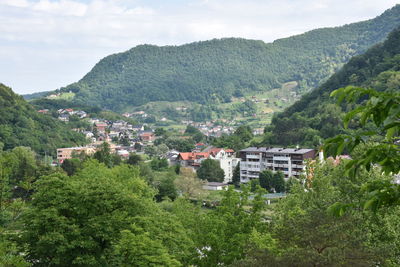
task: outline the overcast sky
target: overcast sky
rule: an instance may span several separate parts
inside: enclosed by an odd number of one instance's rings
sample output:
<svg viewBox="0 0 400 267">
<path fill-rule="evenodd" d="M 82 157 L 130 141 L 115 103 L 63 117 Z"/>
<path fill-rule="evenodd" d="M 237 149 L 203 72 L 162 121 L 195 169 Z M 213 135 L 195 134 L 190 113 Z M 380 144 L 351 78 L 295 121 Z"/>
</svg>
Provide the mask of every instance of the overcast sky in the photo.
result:
<svg viewBox="0 0 400 267">
<path fill-rule="evenodd" d="M 102 58 L 110 54 L 124 51 L 139 44 L 174 45 L 215 38 L 230 37 L 239 37 L 262 40 L 266 42 L 304 32 L 315 28 L 336 26 L 373 18 L 395 5 L 398 1 L 384 0 L 185 0 L 40 0 L 0 0 L 0 82 L 12 87 L 14 91 L 21 94 L 49 90 L 53 90 L 79 80 Z"/>
</svg>

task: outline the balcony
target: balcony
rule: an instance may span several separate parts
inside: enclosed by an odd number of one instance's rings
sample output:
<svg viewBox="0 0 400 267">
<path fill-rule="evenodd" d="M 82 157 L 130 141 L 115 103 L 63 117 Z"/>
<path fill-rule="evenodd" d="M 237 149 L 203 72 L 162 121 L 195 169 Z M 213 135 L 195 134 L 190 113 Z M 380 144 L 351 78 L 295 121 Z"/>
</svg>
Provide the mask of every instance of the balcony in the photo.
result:
<svg viewBox="0 0 400 267">
<path fill-rule="evenodd" d="M 306 166 L 304 165 L 294 164 L 290 165 L 293 167 L 291 168 L 300 168 L 302 169 Z"/>
<path fill-rule="evenodd" d="M 255 155 L 247 154 L 246 157 L 248 159 L 260 159 L 260 155 Z"/>
<path fill-rule="evenodd" d="M 275 164 L 277 163 L 273 164 L 273 167 L 285 168 L 289 168 L 289 164 Z"/>
<path fill-rule="evenodd" d="M 279 160 L 284 161 L 289 161 L 290 159 L 290 157 L 276 156 L 274 156 L 273 159 L 275 161 L 281 161 Z"/>
</svg>

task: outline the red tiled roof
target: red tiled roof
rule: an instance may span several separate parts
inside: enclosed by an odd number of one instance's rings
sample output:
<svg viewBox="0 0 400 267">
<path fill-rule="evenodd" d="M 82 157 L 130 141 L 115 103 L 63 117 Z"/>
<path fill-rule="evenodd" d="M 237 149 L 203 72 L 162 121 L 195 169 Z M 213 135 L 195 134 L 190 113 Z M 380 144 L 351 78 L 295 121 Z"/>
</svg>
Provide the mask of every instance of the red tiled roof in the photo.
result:
<svg viewBox="0 0 400 267">
<path fill-rule="evenodd" d="M 155 134 L 153 133 L 144 133 L 140 134 L 140 136 L 152 136 Z"/>
<path fill-rule="evenodd" d="M 225 152 L 229 153 L 233 153 L 236 152 L 232 149 L 225 149 Z"/>
<path fill-rule="evenodd" d="M 193 160 L 203 158 L 208 158 L 210 154 L 211 153 L 205 152 L 181 152 L 178 157 L 182 159 L 183 160 Z"/>
<path fill-rule="evenodd" d="M 209 153 L 214 156 L 218 154 L 221 150 L 224 150 L 221 148 L 211 148 L 213 149 L 209 150 Z"/>
</svg>

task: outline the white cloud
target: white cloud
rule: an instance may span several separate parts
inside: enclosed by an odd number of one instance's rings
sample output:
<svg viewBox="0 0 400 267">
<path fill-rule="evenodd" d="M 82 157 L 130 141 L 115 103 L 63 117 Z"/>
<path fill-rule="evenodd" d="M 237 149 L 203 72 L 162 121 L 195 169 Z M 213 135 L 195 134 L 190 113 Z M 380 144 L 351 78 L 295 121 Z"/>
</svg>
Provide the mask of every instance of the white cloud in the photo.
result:
<svg viewBox="0 0 400 267">
<path fill-rule="evenodd" d="M 98 60 L 109 54 L 126 50 L 138 44 L 147 43 L 160 45 L 177 44 L 222 37 L 239 37 L 264 40 L 268 42 L 319 27 L 336 26 L 371 18 L 397 3 L 392 0 L 352 0 L 304 0 L 300 1 L 288 0 L 176 0 L 167 1 L 157 0 L 148 1 L 144 0 L 0 0 L 0 61 L 10 63 L 0 65 L 0 81 L 13 85 L 17 92 L 24 92 L 54 89 L 80 79 Z"/>
<path fill-rule="evenodd" d="M 0 4 L 11 6 L 18 7 L 27 7 L 31 4 L 26 0 L 3 0 L 4 1 Z"/>
<path fill-rule="evenodd" d="M 79 2 L 66 0 L 62 0 L 58 2 L 55 2 L 47 0 L 40 0 L 40 1 L 32 5 L 32 10 L 42 12 L 53 14 L 59 16 L 84 16 L 86 12 L 87 8 L 87 5 Z"/>
</svg>

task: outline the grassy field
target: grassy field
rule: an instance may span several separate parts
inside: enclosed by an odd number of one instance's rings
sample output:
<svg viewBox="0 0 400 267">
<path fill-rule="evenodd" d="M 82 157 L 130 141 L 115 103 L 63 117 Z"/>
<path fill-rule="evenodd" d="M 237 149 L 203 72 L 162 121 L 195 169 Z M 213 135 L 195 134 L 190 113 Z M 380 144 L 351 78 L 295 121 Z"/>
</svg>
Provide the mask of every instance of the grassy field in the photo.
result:
<svg viewBox="0 0 400 267">
<path fill-rule="evenodd" d="M 244 124 L 248 124 L 254 128 L 262 128 L 271 122 L 272 117 L 275 112 L 280 112 L 300 98 L 300 95 L 296 93 L 297 82 L 289 82 L 284 84 L 279 88 L 263 92 L 253 93 L 245 95 L 239 98 L 233 98 L 231 102 L 227 103 L 216 103 L 211 106 L 213 110 L 210 120 L 218 120 L 220 124 L 225 125 L 237 126 Z M 155 116 L 158 122 L 164 117 L 166 121 L 157 126 L 178 130 L 182 129 L 182 121 L 187 120 L 191 120 L 191 114 L 197 110 L 202 110 L 206 107 L 198 103 L 186 101 L 166 102 L 168 101 L 160 101 L 156 102 L 150 102 L 142 106 L 131 108 L 127 107 L 127 112 L 143 110 L 150 115 Z M 247 101 L 251 101 L 255 108 L 255 112 L 251 114 L 244 112 L 239 112 L 240 106 Z"/>
</svg>

